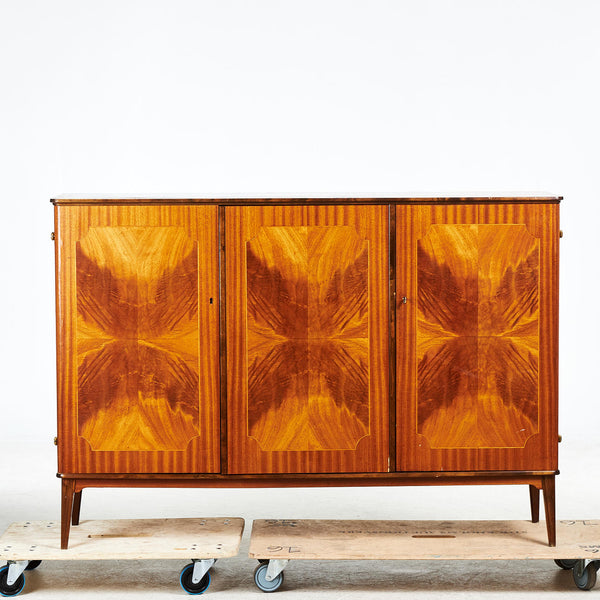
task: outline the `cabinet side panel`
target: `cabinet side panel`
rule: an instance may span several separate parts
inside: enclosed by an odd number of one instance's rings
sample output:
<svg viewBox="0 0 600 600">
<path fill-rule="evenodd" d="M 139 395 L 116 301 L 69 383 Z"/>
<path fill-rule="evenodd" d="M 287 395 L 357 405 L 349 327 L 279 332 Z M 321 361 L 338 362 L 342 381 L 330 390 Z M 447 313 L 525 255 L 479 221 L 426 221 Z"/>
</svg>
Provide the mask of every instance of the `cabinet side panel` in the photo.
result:
<svg viewBox="0 0 600 600">
<path fill-rule="evenodd" d="M 227 285 L 228 291 L 229 473 L 383 471 L 387 466 L 387 398 L 385 373 L 387 309 L 387 207 L 320 207 L 234 208 L 227 210 Z"/>
<path fill-rule="evenodd" d="M 218 268 L 216 207 L 176 207 L 163 206 L 59 207 L 58 265 L 59 339 L 66 349 L 59 355 L 59 416 L 63 434 L 58 437 L 60 447 L 70 446 L 60 463 L 62 473 L 168 473 L 213 472 L 218 470 Z"/>
</svg>

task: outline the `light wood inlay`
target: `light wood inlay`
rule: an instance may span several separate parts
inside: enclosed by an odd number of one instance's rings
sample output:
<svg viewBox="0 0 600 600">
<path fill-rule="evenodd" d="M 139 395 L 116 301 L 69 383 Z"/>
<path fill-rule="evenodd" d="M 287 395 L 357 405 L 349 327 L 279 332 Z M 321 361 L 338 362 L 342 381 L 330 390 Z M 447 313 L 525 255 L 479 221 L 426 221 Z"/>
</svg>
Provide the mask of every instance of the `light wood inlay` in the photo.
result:
<svg viewBox="0 0 600 600">
<path fill-rule="evenodd" d="M 387 471 L 387 339 L 388 207 L 348 206 L 305 207 L 232 207 L 226 209 L 228 404 L 228 433 L 229 473 L 285 473 Z"/>
</svg>

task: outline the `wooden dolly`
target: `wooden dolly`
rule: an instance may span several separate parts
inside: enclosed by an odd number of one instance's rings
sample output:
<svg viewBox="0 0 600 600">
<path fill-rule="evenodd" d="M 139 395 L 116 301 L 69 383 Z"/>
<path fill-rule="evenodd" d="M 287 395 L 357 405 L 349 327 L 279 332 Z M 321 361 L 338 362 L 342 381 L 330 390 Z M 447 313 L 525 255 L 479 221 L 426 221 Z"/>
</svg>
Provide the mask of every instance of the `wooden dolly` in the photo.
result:
<svg viewBox="0 0 600 600">
<path fill-rule="evenodd" d="M 180 583 L 183 589 L 191 594 L 202 594 L 210 585 L 210 569 L 217 559 L 234 556 L 238 553 L 244 526 L 243 518 L 188 518 L 176 519 L 85 521 L 73 528 L 68 549 L 60 549 L 61 530 L 60 521 L 30 521 L 13 523 L 0 538 L 0 557 L 9 563 L 0 569 L 0 593 L 4 596 L 15 596 L 23 590 L 25 583 L 24 571 L 34 569 L 44 560 L 180 559 L 191 559 L 191 563 L 183 568 L 180 574 Z"/>
<path fill-rule="evenodd" d="M 597 571 L 600 566 L 600 521 L 558 521 L 557 526 L 557 547 L 550 547 L 547 542 L 545 524 L 525 521 L 393 521 L 371 520 L 291 520 L 258 520 L 253 523 L 249 552 L 249 556 L 260 560 L 254 574 L 255 584 L 266 593 L 277 590 L 283 582 L 283 571 L 290 560 L 485 560 L 508 559 L 554 559 L 559 567 L 572 570 L 575 583 L 581 590 L 590 590 L 595 584 Z"/>
</svg>

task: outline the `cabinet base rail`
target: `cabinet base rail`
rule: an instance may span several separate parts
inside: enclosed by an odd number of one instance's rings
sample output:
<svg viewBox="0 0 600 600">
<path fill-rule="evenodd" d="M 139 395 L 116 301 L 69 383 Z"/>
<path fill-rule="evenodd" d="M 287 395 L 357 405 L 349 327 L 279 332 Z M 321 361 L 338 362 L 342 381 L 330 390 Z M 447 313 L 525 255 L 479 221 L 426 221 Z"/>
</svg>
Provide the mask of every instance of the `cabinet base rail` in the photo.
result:
<svg viewBox="0 0 600 600">
<path fill-rule="evenodd" d="M 555 476 L 559 472 L 495 472 L 491 475 L 473 472 L 420 473 L 349 475 L 266 475 L 243 476 L 229 475 L 194 476 L 148 474 L 128 475 L 77 475 L 57 474 L 62 479 L 61 524 L 61 549 L 67 549 L 71 524 L 75 526 L 79 524 L 83 489 L 93 487 L 163 488 L 194 487 L 214 488 L 289 487 L 339 487 L 465 485 L 528 485 L 531 515 L 531 522 L 539 522 L 540 489 L 543 493 L 548 546 L 556 546 L 555 504 Z"/>
</svg>

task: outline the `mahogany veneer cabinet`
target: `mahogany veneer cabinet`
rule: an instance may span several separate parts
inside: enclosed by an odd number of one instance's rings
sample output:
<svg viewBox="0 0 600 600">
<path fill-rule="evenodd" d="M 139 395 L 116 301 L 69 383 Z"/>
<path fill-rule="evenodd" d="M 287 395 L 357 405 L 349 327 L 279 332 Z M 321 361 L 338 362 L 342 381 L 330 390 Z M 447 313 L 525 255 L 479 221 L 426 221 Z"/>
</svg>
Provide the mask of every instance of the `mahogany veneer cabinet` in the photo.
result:
<svg viewBox="0 0 600 600">
<path fill-rule="evenodd" d="M 549 543 L 555 544 L 554 483 L 558 460 L 557 403 L 559 197 L 495 198 L 257 199 L 120 199 L 58 198 L 55 204 L 58 359 L 58 466 L 62 484 L 62 547 L 67 547 L 70 521 L 77 525 L 83 487 L 179 486 L 231 487 L 492 484 L 528 484 L 533 521 L 539 517 L 539 490 L 543 489 Z"/>
</svg>

